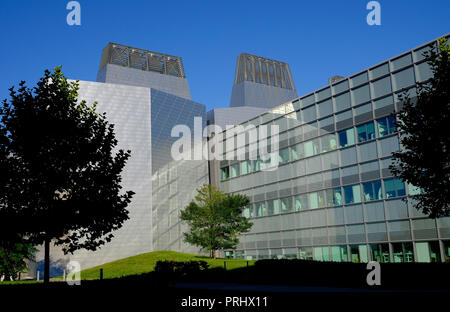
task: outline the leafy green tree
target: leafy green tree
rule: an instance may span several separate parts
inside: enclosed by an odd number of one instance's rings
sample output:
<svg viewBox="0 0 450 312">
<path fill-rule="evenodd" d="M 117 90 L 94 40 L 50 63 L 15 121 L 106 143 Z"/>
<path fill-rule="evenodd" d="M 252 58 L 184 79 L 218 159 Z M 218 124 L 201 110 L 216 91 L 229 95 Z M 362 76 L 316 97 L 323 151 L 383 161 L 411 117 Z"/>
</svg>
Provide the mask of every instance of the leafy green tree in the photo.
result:
<svg viewBox="0 0 450 312">
<path fill-rule="evenodd" d="M 188 224 L 190 228 L 189 232 L 183 234 L 186 242 L 200 247 L 205 250 L 209 251 L 212 258 L 216 258 L 216 251 L 218 250 L 235 248 L 239 242 L 238 235 L 249 231 L 252 225 L 246 217 L 242 216 L 243 209 L 251 203 L 247 196 L 240 194 L 236 194 L 226 195 L 216 188 L 210 185 L 205 185 L 199 189 L 194 201 L 191 202 L 181 213 L 180 218 Z"/>
<path fill-rule="evenodd" d="M 33 89 L 27 88 L 23 80 L 18 90 L 10 89 L 10 101 L 4 100 L 0 108 L 0 164 L 2 171 L 0 195 L 0 219 L 3 225 L 0 229 L 0 241 L 7 241 L 19 234 L 35 246 L 44 244 L 45 253 L 44 282 L 49 282 L 50 242 L 60 245 L 65 253 L 72 253 L 78 249 L 95 250 L 113 238 L 112 231 L 119 229 L 128 217 L 127 207 L 133 195 L 132 191 L 121 192 L 121 172 L 131 152 L 120 150 L 114 152 L 117 144 L 113 125 L 108 123 L 105 114 L 96 114 L 96 105 L 88 106 L 85 101 L 77 102 L 78 82 L 68 82 L 58 66 L 52 73 L 46 70 L 44 75 Z"/>
<path fill-rule="evenodd" d="M 413 197 L 416 209 L 433 218 L 450 215 L 450 125 L 450 65 L 449 58 L 450 50 L 446 39 L 439 39 L 438 49 L 431 47 L 429 51 L 424 54 L 434 76 L 427 81 L 417 85 L 418 95 L 415 101 L 405 94 L 400 97 L 404 107 L 396 114 L 398 128 L 401 132 L 401 143 L 403 147 L 401 151 L 393 153 L 394 161 L 390 168 L 393 174 L 420 190 Z"/>
<path fill-rule="evenodd" d="M 32 245 L 22 238 L 18 237 L 14 240 L 4 241 L 0 242 L 0 276 L 4 276 L 4 280 L 8 281 L 11 277 L 14 281 L 20 272 L 25 272 L 27 268 L 27 264 L 25 260 L 33 260 L 36 249 Z"/>
</svg>

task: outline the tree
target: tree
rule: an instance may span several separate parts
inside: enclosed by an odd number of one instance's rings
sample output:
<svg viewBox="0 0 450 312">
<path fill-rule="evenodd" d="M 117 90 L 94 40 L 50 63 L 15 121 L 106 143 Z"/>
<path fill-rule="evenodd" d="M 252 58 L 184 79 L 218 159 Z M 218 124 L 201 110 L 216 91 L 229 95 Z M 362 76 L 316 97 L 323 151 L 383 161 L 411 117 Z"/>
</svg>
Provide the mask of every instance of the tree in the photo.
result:
<svg viewBox="0 0 450 312">
<path fill-rule="evenodd" d="M 205 250 L 209 251 L 212 258 L 216 258 L 216 251 L 223 249 L 233 249 L 239 242 L 238 235 L 249 231 L 252 225 L 246 217 L 242 216 L 243 209 L 251 203 L 247 196 L 240 194 L 234 194 L 226 195 L 212 185 L 205 185 L 197 190 L 198 194 L 192 202 L 181 212 L 180 218 L 188 224 L 190 228 L 189 232 L 183 234 L 186 242 L 200 247 Z"/>
<path fill-rule="evenodd" d="M 0 276 L 4 276 L 5 281 L 12 279 L 15 280 L 18 275 L 18 273 L 26 271 L 27 265 L 25 259 L 32 260 L 34 257 L 34 253 L 36 250 L 33 246 L 21 237 L 18 237 L 14 240 L 4 241 L 0 242 Z"/>
<path fill-rule="evenodd" d="M 450 66 L 449 57 L 450 49 L 445 39 L 440 39 L 437 51 L 435 47 L 431 46 L 429 51 L 424 54 L 434 76 L 427 81 L 417 85 L 417 100 L 413 101 L 407 94 L 403 94 L 400 99 L 403 104 L 403 108 L 395 114 L 397 119 L 397 126 L 401 133 L 401 143 L 403 147 L 401 151 L 393 153 L 394 161 L 390 168 L 392 173 L 403 180 L 416 187 L 419 191 L 411 197 L 415 200 L 415 208 L 432 218 L 450 215 L 450 137 L 449 133 L 450 115 Z"/>
<path fill-rule="evenodd" d="M 1 241 L 18 234 L 35 246 L 44 244 L 45 252 L 44 283 L 49 281 L 49 258 L 50 240 L 60 247 L 67 254 L 79 249 L 95 250 L 113 238 L 112 231 L 119 229 L 128 217 L 127 207 L 134 193 L 121 191 L 121 172 L 131 152 L 119 150 L 114 153 L 117 143 L 113 125 L 108 123 L 105 114 L 96 114 L 96 103 L 89 107 L 85 101 L 77 102 L 78 82 L 68 82 L 58 66 L 51 74 L 47 69 L 33 90 L 25 86 L 25 81 L 21 82 L 17 91 L 10 87 L 10 101 L 4 100 L 0 108 L 0 162 L 3 177 L 0 181 L 3 186 L 0 190 L 0 219 L 4 226 L 0 228 Z"/>
</svg>

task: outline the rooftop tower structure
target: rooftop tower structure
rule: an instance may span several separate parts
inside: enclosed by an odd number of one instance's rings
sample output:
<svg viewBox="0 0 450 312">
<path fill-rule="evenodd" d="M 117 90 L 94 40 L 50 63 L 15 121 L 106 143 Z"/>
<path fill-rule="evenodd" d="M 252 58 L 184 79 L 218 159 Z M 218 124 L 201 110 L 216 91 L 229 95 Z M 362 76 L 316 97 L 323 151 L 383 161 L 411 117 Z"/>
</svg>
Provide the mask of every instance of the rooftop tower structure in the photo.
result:
<svg viewBox="0 0 450 312">
<path fill-rule="evenodd" d="M 241 53 L 238 57 L 236 68 L 235 77 L 230 104 L 230 107 L 235 107 L 248 106 L 259 107 L 269 109 L 298 97 L 289 67 L 287 63 L 245 53 Z"/>
</svg>

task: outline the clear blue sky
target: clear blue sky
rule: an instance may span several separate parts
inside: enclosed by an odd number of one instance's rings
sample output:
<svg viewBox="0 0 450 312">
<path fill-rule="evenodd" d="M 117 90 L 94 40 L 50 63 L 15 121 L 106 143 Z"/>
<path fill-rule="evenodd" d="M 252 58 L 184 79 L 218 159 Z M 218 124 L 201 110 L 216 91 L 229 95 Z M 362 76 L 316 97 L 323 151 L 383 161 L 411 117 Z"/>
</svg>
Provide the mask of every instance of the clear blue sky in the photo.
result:
<svg viewBox="0 0 450 312">
<path fill-rule="evenodd" d="M 182 57 L 193 100 L 205 104 L 208 109 L 228 106 L 234 77 L 236 58 L 242 51 L 287 62 L 290 66 L 298 93 L 302 95 L 324 86 L 330 76 L 337 74 L 347 76 L 395 55 L 450 32 L 450 0 L 419 1 L 407 0 L 381 0 L 381 26 L 369 26 L 366 22 L 368 0 L 259 1 L 210 1 L 90 0 L 81 0 L 81 26 L 67 26 L 66 21 L 66 0 L 50 1 L 40 1 L 0 0 L 0 34 L 2 42 L 0 52 L 0 99 L 8 96 L 8 88 L 22 80 L 33 86 L 45 70 L 61 64 L 67 77 L 75 79 L 95 81 L 102 49 L 110 41 Z"/>
</svg>

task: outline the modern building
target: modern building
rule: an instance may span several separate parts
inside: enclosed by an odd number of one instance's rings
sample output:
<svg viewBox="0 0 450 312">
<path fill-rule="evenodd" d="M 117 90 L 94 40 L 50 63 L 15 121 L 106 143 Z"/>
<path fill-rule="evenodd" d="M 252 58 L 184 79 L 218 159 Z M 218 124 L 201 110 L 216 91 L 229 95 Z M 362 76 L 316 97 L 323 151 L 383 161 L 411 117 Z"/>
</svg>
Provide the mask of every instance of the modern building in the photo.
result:
<svg viewBox="0 0 450 312">
<path fill-rule="evenodd" d="M 133 190 L 135 194 L 127 208 L 129 212 L 129 218 L 119 230 L 114 232 L 113 240 L 94 252 L 81 250 L 71 255 L 64 256 L 58 247 L 52 247 L 52 274 L 61 275 L 66 264 L 71 260 L 78 261 L 83 269 L 118 259 L 156 250 L 173 250 L 197 253 L 201 252 L 197 248 L 183 242 L 183 233 L 187 227 L 178 220 L 179 213 L 192 199 L 199 187 L 208 183 L 208 164 L 206 160 L 180 161 L 173 161 L 171 157 L 171 145 L 178 138 L 170 136 L 174 125 L 183 124 L 193 131 L 195 117 L 201 118 L 203 128 L 206 122 L 205 105 L 192 101 L 181 58 L 113 43 L 109 43 L 103 51 L 96 82 L 86 81 L 79 81 L 78 101 L 85 100 L 89 105 L 97 101 L 97 112 L 106 112 L 108 121 L 113 124 L 118 142 L 118 149 L 131 150 L 131 155 L 122 173 L 122 190 Z M 37 254 L 37 261 L 43 260 L 43 251 Z"/>
<path fill-rule="evenodd" d="M 98 102 L 98 111 L 107 113 L 107 117 L 114 125 L 120 148 L 130 149 L 132 153 L 122 175 L 123 190 L 133 190 L 135 194 L 129 207 L 130 217 L 111 242 L 94 252 L 82 251 L 68 257 L 53 251 L 54 264 L 63 267 L 70 259 L 79 261 L 83 269 L 129 256 L 156 250 L 170 250 L 199 253 L 198 249 L 183 242 L 183 233 L 188 229 L 179 219 L 179 212 L 193 199 L 199 186 L 210 183 L 229 193 L 242 193 L 250 196 L 251 204 L 244 213 L 254 224 L 250 232 L 241 236 L 237 250 L 225 252 L 229 257 L 253 259 L 279 258 L 283 257 L 329 261 L 431 262 L 450 261 L 450 218 L 430 219 L 416 211 L 410 197 L 417 189 L 392 176 L 389 169 L 392 153 L 400 149 L 399 136 L 391 113 L 400 109 L 399 94 L 406 91 L 414 98 L 416 94 L 416 83 L 425 81 L 433 75 L 422 54 L 432 41 L 348 77 L 332 76 L 324 87 L 299 98 L 287 63 L 242 53 L 238 58 L 230 107 L 214 109 L 206 113 L 204 105 L 192 101 L 181 58 L 113 43 L 108 44 L 103 51 L 96 82 L 80 81 L 79 101 Z M 278 149 L 274 150 L 277 166 L 271 170 L 263 170 L 261 158 L 251 159 L 249 146 L 245 147 L 245 158 L 238 160 L 173 160 L 171 153 L 172 144 L 179 138 L 171 136 L 174 126 L 184 124 L 195 134 L 194 117 L 201 117 L 201 129 L 207 125 L 234 126 L 221 134 L 228 134 L 240 127 L 249 131 L 248 126 L 277 125 L 280 131 Z M 237 148 L 234 144 L 228 147 L 226 138 L 219 143 L 223 145 L 223 156 Z"/>
<path fill-rule="evenodd" d="M 244 160 L 227 160 L 215 161 L 211 171 L 212 183 L 227 193 L 242 193 L 250 196 L 251 204 L 244 212 L 254 224 L 250 232 L 241 236 L 239 245 L 236 250 L 226 252 L 229 257 L 250 259 L 287 258 L 311 259 L 323 261 L 433 262 L 450 261 L 450 218 L 431 219 L 417 211 L 410 196 L 420 190 L 392 176 L 388 166 L 392 164 L 392 153 L 400 149 L 399 134 L 394 124 L 395 118 L 390 114 L 402 108 L 398 98 L 399 94 L 407 91 L 412 98 L 416 96 L 416 83 L 425 81 L 431 77 L 432 73 L 422 54 L 430 43 L 436 45 L 435 40 L 347 77 L 335 76 L 329 79 L 329 84 L 315 91 L 285 103 L 240 124 L 242 127 L 268 125 L 277 125 L 280 130 L 278 151 L 274 151 L 278 160 L 278 169 L 271 171 L 262 171 L 260 159 L 249 159 L 249 145 L 245 146 L 246 156 Z M 238 73 L 236 81 L 246 81 L 245 74 Z M 223 139 L 224 156 L 234 148 L 226 150 L 227 141 Z M 227 131 L 237 131 L 235 127 Z"/>
</svg>

